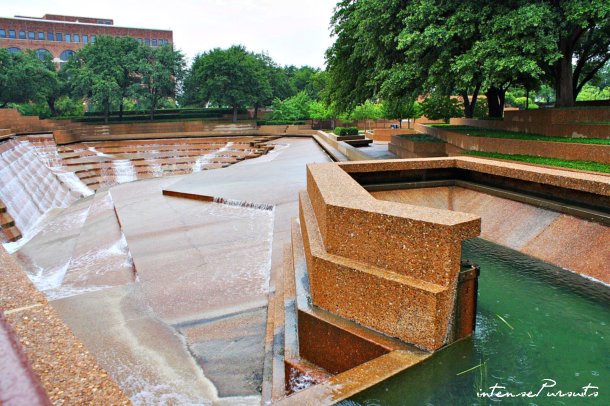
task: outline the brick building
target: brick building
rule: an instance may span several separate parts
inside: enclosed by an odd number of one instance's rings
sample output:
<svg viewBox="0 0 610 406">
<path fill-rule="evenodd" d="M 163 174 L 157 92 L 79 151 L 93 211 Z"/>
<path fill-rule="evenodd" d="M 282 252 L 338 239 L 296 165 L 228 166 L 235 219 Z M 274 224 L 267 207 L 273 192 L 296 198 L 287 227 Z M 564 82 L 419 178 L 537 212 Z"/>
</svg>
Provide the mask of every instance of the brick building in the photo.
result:
<svg viewBox="0 0 610 406">
<path fill-rule="evenodd" d="M 146 29 L 115 26 L 113 19 L 80 17 L 47 14 L 40 18 L 19 16 L 12 18 L 0 18 L 0 48 L 6 48 L 13 52 L 29 49 L 34 49 L 39 56 L 50 54 L 56 63 L 66 62 L 68 57 L 87 44 L 95 42 L 95 38 L 103 35 L 116 36 L 125 36 L 132 37 L 145 44 L 153 47 L 171 44 L 173 40 L 173 32 L 169 30 Z"/>
</svg>

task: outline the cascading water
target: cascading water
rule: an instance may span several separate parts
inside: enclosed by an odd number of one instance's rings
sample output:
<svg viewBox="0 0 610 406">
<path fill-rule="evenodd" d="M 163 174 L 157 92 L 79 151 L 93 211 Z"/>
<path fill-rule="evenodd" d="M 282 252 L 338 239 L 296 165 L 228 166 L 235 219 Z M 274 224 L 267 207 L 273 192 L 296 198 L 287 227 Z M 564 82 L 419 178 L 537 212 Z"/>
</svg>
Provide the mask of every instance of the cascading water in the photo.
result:
<svg viewBox="0 0 610 406">
<path fill-rule="evenodd" d="M 192 169 L 193 173 L 200 172 L 205 169 L 205 165 L 211 163 L 214 158 L 221 156 L 222 153 L 230 150 L 234 143 L 232 142 L 228 142 L 225 146 L 214 152 L 198 157 Z"/>
<path fill-rule="evenodd" d="M 15 223 L 22 233 L 26 237 L 40 219 L 50 210 L 56 208 L 65 208 L 81 197 L 93 194 L 73 173 L 65 171 L 56 166 L 55 160 L 41 158 L 36 149 L 29 141 L 10 140 L 5 146 L 0 156 L 0 198 L 7 207 L 9 214 L 15 219 Z"/>
</svg>

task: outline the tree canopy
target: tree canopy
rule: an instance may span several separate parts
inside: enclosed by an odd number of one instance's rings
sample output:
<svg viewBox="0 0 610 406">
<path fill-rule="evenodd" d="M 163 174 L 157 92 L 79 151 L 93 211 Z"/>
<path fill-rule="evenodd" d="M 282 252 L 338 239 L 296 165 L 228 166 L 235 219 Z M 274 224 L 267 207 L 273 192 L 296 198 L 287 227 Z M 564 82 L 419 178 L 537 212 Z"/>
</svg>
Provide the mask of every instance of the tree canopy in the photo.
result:
<svg viewBox="0 0 610 406">
<path fill-rule="evenodd" d="M 337 4 L 331 23 L 337 41 L 327 52 L 328 74 L 331 79 L 328 94 L 341 110 L 348 111 L 370 98 L 403 98 L 415 94 L 459 95 L 463 100 L 464 116 L 474 116 L 479 93 L 487 95 L 490 116 L 502 116 L 506 91 L 511 87 L 517 86 L 532 90 L 547 82 L 555 88 L 557 105 L 570 107 L 586 83 L 592 80 L 610 58 L 610 0 L 565 0 L 543 1 L 509 0 L 501 2 L 489 0 L 343 0 Z"/>
<path fill-rule="evenodd" d="M 241 46 L 236 45 L 224 50 L 217 48 L 197 56 L 194 61 L 190 73 L 191 77 L 187 83 L 192 87 L 190 91 L 194 100 L 204 104 L 208 103 L 221 106 L 229 106 L 233 108 L 235 122 L 237 118 L 237 110 L 241 107 L 252 106 L 266 97 L 265 95 L 271 92 L 271 82 L 263 60 Z"/>
</svg>

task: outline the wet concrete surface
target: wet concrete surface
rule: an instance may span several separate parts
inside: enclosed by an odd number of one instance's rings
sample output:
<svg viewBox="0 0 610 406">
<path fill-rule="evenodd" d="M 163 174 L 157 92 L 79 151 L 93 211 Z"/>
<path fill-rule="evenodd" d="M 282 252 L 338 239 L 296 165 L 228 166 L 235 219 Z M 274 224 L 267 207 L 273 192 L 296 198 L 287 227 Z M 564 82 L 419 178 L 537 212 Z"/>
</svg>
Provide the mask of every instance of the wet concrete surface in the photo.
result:
<svg viewBox="0 0 610 406">
<path fill-rule="evenodd" d="M 33 280 L 37 274 L 48 286 L 43 289 L 60 315 L 134 403 L 199 404 L 256 404 L 260 402 L 266 356 L 267 308 L 269 295 L 274 289 L 273 275 L 282 267 L 282 249 L 290 240 L 290 219 L 298 214 L 297 191 L 305 188 L 305 163 L 328 161 L 328 157 L 310 139 L 283 139 L 275 142 L 276 150 L 260 158 L 244 161 L 229 168 L 176 177 L 145 180 L 116 186 L 83 200 L 50 218 L 47 226 L 17 253 Z M 205 192 L 211 185 L 230 194 L 231 199 L 269 203 L 273 208 L 258 209 L 165 196 L 160 191 L 176 184 L 190 193 Z"/>
</svg>

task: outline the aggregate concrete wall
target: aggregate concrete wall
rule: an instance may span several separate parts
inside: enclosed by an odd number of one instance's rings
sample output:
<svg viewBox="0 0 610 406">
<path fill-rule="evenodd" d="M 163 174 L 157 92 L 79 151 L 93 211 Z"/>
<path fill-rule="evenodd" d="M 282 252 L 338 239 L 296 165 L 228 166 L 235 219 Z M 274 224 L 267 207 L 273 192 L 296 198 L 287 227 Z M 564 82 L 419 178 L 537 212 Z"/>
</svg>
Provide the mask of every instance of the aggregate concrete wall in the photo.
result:
<svg viewBox="0 0 610 406">
<path fill-rule="evenodd" d="M 514 131 L 550 136 L 592 138 L 610 138 L 610 107 L 601 107 L 599 108 L 572 108 L 505 111 L 504 120 L 482 120 L 461 118 L 451 120 L 452 125 L 467 125 L 477 127 L 501 130 Z"/>
<path fill-rule="evenodd" d="M 532 155 L 536 156 L 572 160 L 590 161 L 608 164 L 610 163 L 610 145 L 600 145 L 564 142 L 536 141 L 513 139 L 469 136 L 468 135 L 444 129 L 440 127 L 433 127 L 418 125 L 417 127 L 418 131 L 435 136 L 463 150 L 468 151 L 496 152 L 498 153 Z"/>
<path fill-rule="evenodd" d="M 461 241 L 478 235 L 480 231 L 480 219 L 473 215 L 398 204 L 387 204 L 376 200 L 339 166 L 335 164 L 307 165 L 307 194 L 301 194 L 301 221 L 314 304 L 364 325 L 429 350 L 437 349 L 447 343 L 457 286 L 457 279 L 460 269 Z"/>
<path fill-rule="evenodd" d="M 412 128 L 402 128 L 400 129 L 374 129 L 372 133 L 372 139 L 376 141 L 386 141 L 390 143 L 392 136 L 396 135 L 407 134 L 414 134 L 417 132 Z"/>
<path fill-rule="evenodd" d="M 429 142 L 413 141 L 398 135 L 393 135 L 391 138 L 391 142 L 388 146 L 389 151 L 393 153 L 400 158 L 410 158 L 433 157 L 442 157 L 447 156 L 446 147 L 447 144 L 442 142 Z"/>
</svg>

